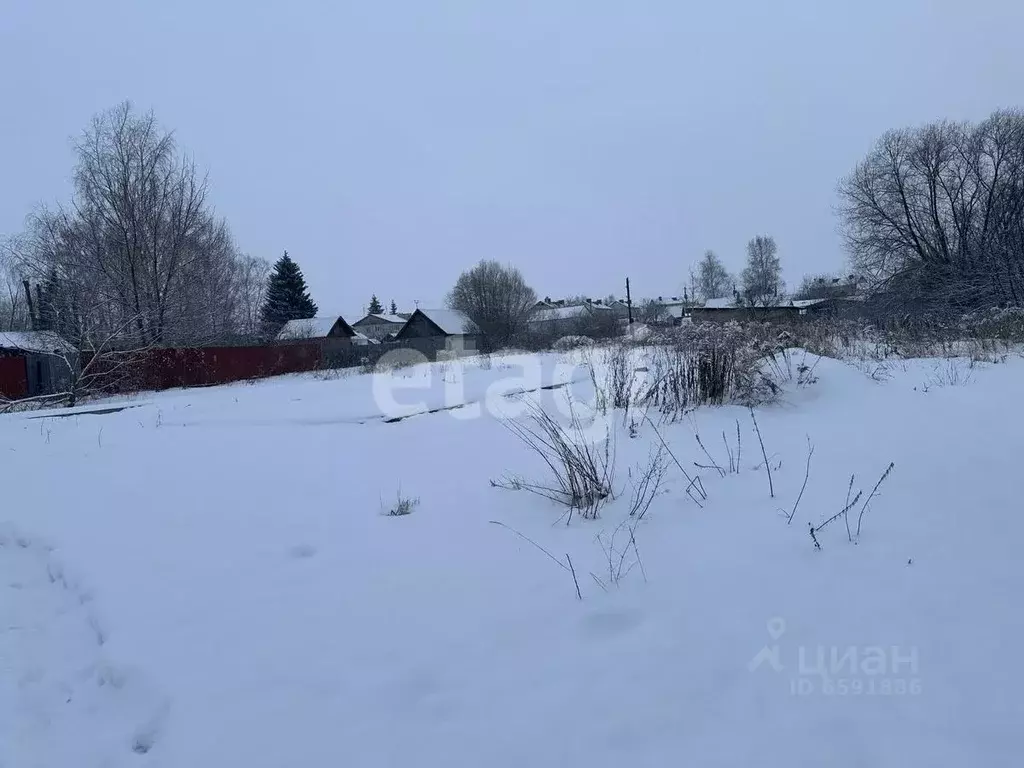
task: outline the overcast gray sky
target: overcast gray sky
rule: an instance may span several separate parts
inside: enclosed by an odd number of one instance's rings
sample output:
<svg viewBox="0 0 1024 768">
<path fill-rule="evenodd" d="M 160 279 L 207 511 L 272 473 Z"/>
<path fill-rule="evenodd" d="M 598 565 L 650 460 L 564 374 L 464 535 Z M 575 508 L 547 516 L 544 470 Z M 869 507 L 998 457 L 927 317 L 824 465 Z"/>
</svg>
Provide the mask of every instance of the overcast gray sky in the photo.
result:
<svg viewBox="0 0 1024 768">
<path fill-rule="evenodd" d="M 1024 4 L 1018 0 L 793 0 L 699 3 L 676 0 L 391 0 L 274 2 L 191 0 L 159 3 L 123 0 L 4 0 L 0 14 L 0 234 L 17 231 L 34 202 L 67 199 L 73 161 L 69 138 L 82 130 L 93 114 L 126 99 L 155 113 L 210 172 L 216 206 L 228 219 L 241 249 L 273 260 L 286 248 L 302 267 L 321 311 L 354 313 L 375 293 L 386 303 L 438 305 L 460 271 L 484 257 L 517 264 L 540 295 L 621 293 L 627 273 L 638 297 L 680 291 L 689 265 L 710 247 L 734 270 L 741 268 L 747 239 L 759 233 L 775 235 L 789 284 L 808 271 L 840 269 L 844 261 L 832 211 L 835 185 L 886 129 L 942 118 L 980 119 L 996 108 L 1022 105 Z"/>
</svg>

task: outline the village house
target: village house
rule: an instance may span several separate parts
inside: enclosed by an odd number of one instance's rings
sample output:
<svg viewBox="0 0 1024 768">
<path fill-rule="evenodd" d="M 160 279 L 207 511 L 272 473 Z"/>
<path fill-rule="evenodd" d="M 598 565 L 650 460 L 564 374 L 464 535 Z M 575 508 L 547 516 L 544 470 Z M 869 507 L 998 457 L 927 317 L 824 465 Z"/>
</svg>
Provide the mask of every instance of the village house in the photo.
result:
<svg viewBox="0 0 1024 768">
<path fill-rule="evenodd" d="M 275 339 L 279 343 L 302 343 L 317 342 L 325 349 L 330 349 L 350 346 L 357 342 L 359 334 L 340 316 L 325 316 L 306 319 L 298 319 L 287 322 Z"/>
<path fill-rule="evenodd" d="M 379 341 L 391 340 L 405 324 L 408 318 L 395 314 L 376 314 L 370 313 L 351 325 L 353 329 L 371 339 Z"/>
<path fill-rule="evenodd" d="M 567 306 L 561 306 L 536 310 L 531 314 L 527 322 L 528 331 L 535 335 L 571 335 L 579 331 L 581 327 L 601 315 L 605 315 L 613 320 L 617 317 L 612 309 L 606 305 L 592 302 Z"/>
<path fill-rule="evenodd" d="M 396 335 L 395 340 L 399 342 L 405 342 L 414 347 L 430 347 L 434 352 L 457 353 L 473 352 L 478 349 L 482 338 L 481 330 L 465 313 L 450 309 L 416 309 Z"/>
<path fill-rule="evenodd" d="M 856 301 L 855 297 L 826 298 L 799 300 L 781 299 L 774 303 L 764 306 L 750 307 L 732 297 L 707 300 L 702 307 L 696 307 L 691 310 L 692 320 L 696 322 L 721 322 L 738 321 L 783 322 L 811 318 L 838 311 L 841 305 Z"/>
<path fill-rule="evenodd" d="M 0 332 L 0 396 L 9 399 L 15 399 L 53 394 L 65 391 L 70 387 L 74 367 L 78 367 L 78 357 L 76 349 L 58 334 L 49 331 Z"/>
</svg>

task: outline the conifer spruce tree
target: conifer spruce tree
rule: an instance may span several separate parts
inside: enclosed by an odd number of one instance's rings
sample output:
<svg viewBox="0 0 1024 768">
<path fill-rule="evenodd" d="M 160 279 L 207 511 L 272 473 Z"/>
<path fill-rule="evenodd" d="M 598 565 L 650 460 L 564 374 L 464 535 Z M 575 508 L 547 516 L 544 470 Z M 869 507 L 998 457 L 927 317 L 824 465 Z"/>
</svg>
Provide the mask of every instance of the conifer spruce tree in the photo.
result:
<svg viewBox="0 0 1024 768">
<path fill-rule="evenodd" d="M 261 310 L 261 320 L 264 331 L 268 336 L 276 335 L 289 320 L 314 318 L 319 310 L 310 297 L 304 277 L 298 265 L 291 259 L 287 252 L 274 264 L 273 271 L 269 277 L 266 297 Z"/>
<path fill-rule="evenodd" d="M 390 314 L 395 315 L 397 315 L 397 307 L 396 303 L 393 298 L 391 301 L 390 308 Z"/>
<path fill-rule="evenodd" d="M 375 294 L 373 294 L 369 305 L 368 312 L 370 314 L 379 314 L 383 313 L 383 307 L 378 298 Z"/>
</svg>

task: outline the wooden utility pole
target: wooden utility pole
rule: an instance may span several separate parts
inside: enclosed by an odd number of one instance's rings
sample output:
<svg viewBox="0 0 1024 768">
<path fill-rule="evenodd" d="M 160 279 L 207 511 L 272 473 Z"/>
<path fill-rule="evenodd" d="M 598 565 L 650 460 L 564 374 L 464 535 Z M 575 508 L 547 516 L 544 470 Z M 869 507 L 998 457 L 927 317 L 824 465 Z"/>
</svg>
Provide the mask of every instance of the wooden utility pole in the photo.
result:
<svg viewBox="0 0 1024 768">
<path fill-rule="evenodd" d="M 626 299 L 628 314 L 628 324 L 631 325 L 633 324 L 633 319 L 631 298 L 630 287 L 630 281 L 628 277 L 626 279 Z"/>
</svg>

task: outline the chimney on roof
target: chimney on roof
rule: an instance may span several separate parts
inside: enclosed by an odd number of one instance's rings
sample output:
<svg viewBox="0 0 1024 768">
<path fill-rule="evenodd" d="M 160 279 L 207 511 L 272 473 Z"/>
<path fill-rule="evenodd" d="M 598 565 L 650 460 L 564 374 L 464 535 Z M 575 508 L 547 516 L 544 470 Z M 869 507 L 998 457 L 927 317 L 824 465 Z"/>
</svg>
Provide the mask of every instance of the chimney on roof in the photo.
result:
<svg viewBox="0 0 1024 768">
<path fill-rule="evenodd" d="M 26 294 L 30 325 L 30 330 L 37 330 L 37 325 L 35 311 L 33 303 L 33 298 L 29 280 L 25 279 L 23 283 Z"/>
</svg>

